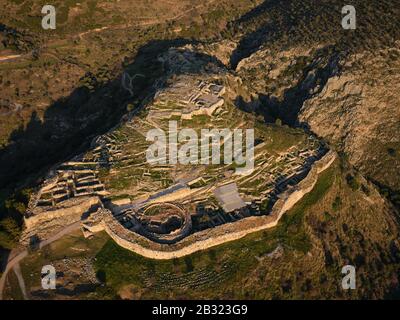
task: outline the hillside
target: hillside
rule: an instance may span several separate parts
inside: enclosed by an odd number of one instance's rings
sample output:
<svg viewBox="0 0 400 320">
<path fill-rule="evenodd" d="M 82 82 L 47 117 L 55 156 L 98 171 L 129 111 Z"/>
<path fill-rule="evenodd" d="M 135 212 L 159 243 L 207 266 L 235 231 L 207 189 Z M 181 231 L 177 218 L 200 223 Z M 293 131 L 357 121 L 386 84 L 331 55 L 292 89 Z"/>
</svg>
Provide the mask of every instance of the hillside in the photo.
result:
<svg viewBox="0 0 400 320">
<path fill-rule="evenodd" d="M 346 155 L 351 163 L 367 177 L 376 182 L 385 194 L 398 204 L 400 184 L 399 169 L 399 131 L 400 121 L 398 87 L 400 35 L 399 28 L 394 22 L 400 14 L 398 7 L 391 1 L 357 1 L 353 3 L 357 11 L 357 29 L 345 31 L 341 27 L 341 15 L 342 1 L 291 1 L 284 3 L 279 1 L 267 1 L 234 23 L 231 28 L 238 31 L 240 35 L 239 40 L 232 38 L 238 44 L 232 55 L 231 63 L 244 78 L 256 98 L 251 102 L 251 106 L 264 115 L 268 121 L 274 121 L 277 117 L 290 124 L 302 124 L 320 136 L 325 138 Z"/>
<path fill-rule="evenodd" d="M 400 261 L 397 223 L 393 219 L 391 206 L 383 200 L 373 186 L 358 176 L 363 185 L 363 190 L 355 191 L 346 183 L 346 175 L 353 172 L 338 161 L 321 176 L 314 190 L 289 212 L 277 228 L 253 234 L 237 241 L 228 243 L 184 258 L 162 261 L 147 259 L 123 249 L 103 234 L 97 234 L 91 242 L 83 239 L 82 235 L 75 234 L 59 241 L 46 250 L 46 254 L 34 253 L 21 263 L 21 267 L 32 299 L 68 299 L 71 294 L 77 299 L 107 299 L 119 297 L 126 299 L 323 299 L 373 299 L 394 298 L 398 293 L 398 281 L 397 274 Z M 63 270 L 68 265 L 59 281 L 59 289 L 49 294 L 41 291 L 39 280 L 40 267 L 48 262 Z M 341 290 L 341 267 L 347 264 L 354 264 L 357 268 L 357 289 L 347 293 Z M 7 297 L 16 297 L 18 293 L 10 278 Z M 86 272 L 77 272 L 82 267 Z M 106 282 L 104 287 L 98 284 Z M 86 283 L 85 287 L 79 285 Z"/>
<path fill-rule="evenodd" d="M 64 237 L 42 251 L 32 252 L 19 264 L 31 298 L 159 299 L 387 299 L 399 297 L 400 233 L 400 71 L 400 9 L 395 0 L 353 0 L 357 12 L 357 30 L 344 30 L 341 25 L 343 0 L 279 0 L 165 1 L 55 1 L 60 11 L 59 29 L 48 33 L 40 29 L 40 2 L 26 0 L 0 1 L 5 9 L 0 15 L 0 223 L 0 253 L 6 261 L 8 254 L 23 251 L 33 237 L 43 241 L 84 216 L 92 217 L 81 224 L 86 238 L 79 234 Z M 243 177 L 234 176 L 240 165 L 149 164 L 146 159 L 147 132 L 152 129 L 168 131 L 171 120 L 198 133 L 205 128 L 254 129 L 256 141 L 255 170 Z M 295 191 L 313 167 L 329 151 L 338 156 L 335 162 L 318 177 L 317 183 L 286 212 L 277 226 L 179 258 L 158 261 L 141 256 L 109 238 L 125 240 L 151 250 L 165 249 L 172 252 L 220 233 L 235 231 L 238 221 L 254 221 L 262 216 L 268 220 L 275 204 L 288 193 Z M 65 271 L 58 290 L 49 295 L 40 289 L 39 265 L 53 263 Z M 241 201 L 252 210 L 229 213 L 216 197 L 215 189 L 233 182 Z M 348 263 L 357 267 L 357 290 L 346 292 L 341 289 L 341 268 Z M 21 298 L 15 274 L 7 278 L 5 298 Z M 106 212 L 119 229 L 124 229 L 120 239 L 101 217 Z M 77 244 L 79 253 L 70 248 L 71 242 Z"/>
<path fill-rule="evenodd" d="M 12 226 L 2 227 L 3 245 L 9 248 L 15 245 L 22 223 L 21 219 L 29 200 L 30 190 L 52 165 L 85 150 L 94 136 L 105 132 L 118 123 L 121 117 L 127 110 L 127 105 L 139 103 L 158 75 L 153 65 L 159 53 L 174 45 L 215 36 L 228 22 L 242 14 L 255 5 L 252 1 L 243 1 L 239 7 L 231 0 L 224 1 L 217 5 L 211 1 L 192 6 L 193 1 L 182 1 L 172 10 L 164 10 L 171 5 L 169 1 L 162 1 L 151 7 L 150 14 L 143 15 L 144 8 L 148 9 L 148 1 L 89 1 L 79 5 L 77 1 L 57 2 L 62 16 L 60 27 L 54 31 L 46 32 L 38 27 L 41 23 L 40 3 L 29 1 L 4 1 L 0 3 L 6 10 L 1 11 L 0 40 L 0 83 L 2 90 L 0 101 L 0 210 L 1 219 L 12 218 Z M 139 93 L 131 98 L 121 86 L 121 74 L 129 65 L 131 72 L 138 71 L 148 78 L 137 89 Z M 92 25 L 92 12 L 101 17 L 96 26 Z M 124 14 L 120 20 L 111 18 L 118 12 Z"/>
</svg>

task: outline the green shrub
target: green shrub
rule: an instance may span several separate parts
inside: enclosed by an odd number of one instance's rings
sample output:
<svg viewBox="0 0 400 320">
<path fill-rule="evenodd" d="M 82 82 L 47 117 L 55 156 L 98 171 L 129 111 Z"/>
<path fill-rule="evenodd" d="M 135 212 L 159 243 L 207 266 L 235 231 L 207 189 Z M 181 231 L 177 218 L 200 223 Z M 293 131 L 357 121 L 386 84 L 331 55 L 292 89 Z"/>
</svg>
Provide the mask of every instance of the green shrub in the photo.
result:
<svg viewBox="0 0 400 320">
<path fill-rule="evenodd" d="M 368 187 L 366 185 L 362 184 L 361 187 L 361 188 L 365 195 L 366 194 L 368 196 L 370 195 L 370 191 Z"/>
<path fill-rule="evenodd" d="M 335 212 L 339 210 L 340 209 L 342 204 L 342 200 L 341 200 L 340 196 L 337 196 L 332 204 L 332 208 Z"/>
<path fill-rule="evenodd" d="M 396 150 L 392 148 L 388 148 L 387 151 L 389 155 L 393 157 L 396 156 Z"/>
<path fill-rule="evenodd" d="M 353 191 L 356 191 L 360 189 L 360 184 L 355 177 L 350 174 L 347 174 L 346 179 L 347 183 Z"/>
<path fill-rule="evenodd" d="M 21 228 L 18 222 L 14 219 L 10 217 L 7 217 L 0 221 L 0 247 L 2 247 L 6 249 L 12 249 L 16 244 L 19 240 L 21 232 Z"/>
</svg>

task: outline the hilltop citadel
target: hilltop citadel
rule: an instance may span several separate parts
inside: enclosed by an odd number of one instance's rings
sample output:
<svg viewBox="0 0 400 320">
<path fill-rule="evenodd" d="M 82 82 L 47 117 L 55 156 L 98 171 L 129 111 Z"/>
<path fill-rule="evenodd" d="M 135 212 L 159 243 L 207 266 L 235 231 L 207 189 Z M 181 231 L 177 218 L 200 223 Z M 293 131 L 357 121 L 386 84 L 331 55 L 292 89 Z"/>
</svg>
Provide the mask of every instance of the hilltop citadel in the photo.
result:
<svg viewBox="0 0 400 320">
<path fill-rule="evenodd" d="M 172 252 L 182 250 L 205 238 L 216 239 L 229 233 L 235 234 L 235 225 L 246 233 L 245 223 L 256 222 L 258 228 L 277 223 L 282 214 L 282 204 L 299 191 L 298 185 L 308 179 L 315 183 L 315 173 L 330 164 L 335 157 L 332 153 L 327 154 L 328 148 L 315 137 L 288 128 L 266 127 L 252 115 L 239 110 L 232 102 L 235 96 L 234 84 L 241 80 L 213 62 L 196 58 L 197 54 L 192 47 L 170 49 L 160 60 L 167 76 L 156 83 L 154 97 L 145 108 L 132 111 L 119 125 L 108 133 L 94 139 L 90 150 L 54 167 L 31 199 L 26 217 L 25 243 L 40 238 L 58 225 L 81 219 L 85 236 L 104 229 L 122 246 L 140 253 L 141 249 Z M 183 128 L 190 128 L 198 132 L 206 128 L 254 129 L 255 135 L 254 157 L 255 169 L 243 174 L 236 174 L 237 164 L 201 164 L 193 165 L 149 163 L 146 159 L 146 151 L 149 145 L 146 135 L 149 130 L 159 129 L 168 131 L 170 120 L 176 121 Z M 286 130 L 287 136 L 280 137 L 275 131 Z M 313 169 L 316 163 L 320 162 L 318 169 Z M 201 71 L 192 75 L 193 70 Z"/>
</svg>

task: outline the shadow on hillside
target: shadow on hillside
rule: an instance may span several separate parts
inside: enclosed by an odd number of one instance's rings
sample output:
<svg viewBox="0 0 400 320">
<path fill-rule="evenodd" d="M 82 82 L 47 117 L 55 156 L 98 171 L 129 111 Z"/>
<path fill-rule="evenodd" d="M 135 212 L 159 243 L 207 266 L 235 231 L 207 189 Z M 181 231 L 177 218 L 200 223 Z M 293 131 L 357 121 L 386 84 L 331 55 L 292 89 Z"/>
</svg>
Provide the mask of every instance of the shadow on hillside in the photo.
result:
<svg viewBox="0 0 400 320">
<path fill-rule="evenodd" d="M 233 28 L 235 28 L 237 33 L 244 32 L 244 36 L 240 40 L 237 47 L 231 55 L 230 64 L 233 69 L 236 69 L 240 61 L 249 57 L 260 49 L 264 45 L 271 48 L 275 46 L 277 50 L 284 50 L 290 47 L 303 46 L 317 48 L 323 43 L 340 43 L 348 37 L 354 36 L 355 34 L 345 34 L 341 32 L 341 9 L 343 4 L 339 1 L 321 3 L 315 0 L 303 1 L 299 1 L 293 0 L 285 2 L 277 0 L 267 0 L 235 22 Z M 329 19 L 329 24 L 321 23 L 325 19 Z"/>
<path fill-rule="evenodd" d="M 258 99 L 247 102 L 239 97 L 236 101 L 236 105 L 241 109 L 247 111 L 251 110 L 263 116 L 267 123 L 273 123 L 278 119 L 282 120 L 283 124 L 291 126 L 296 126 L 300 124 L 298 116 L 305 101 L 320 93 L 325 87 L 330 77 L 340 74 L 340 68 L 339 64 L 340 54 L 332 53 L 326 60 L 325 64 L 321 58 L 324 56 L 324 52 L 329 51 L 329 48 L 323 48 L 317 53 L 313 63 L 307 66 L 303 71 L 303 75 L 301 79 L 296 85 L 285 90 L 282 101 L 273 96 L 261 94 L 258 95 Z"/>
<path fill-rule="evenodd" d="M 246 33 L 240 40 L 237 47 L 233 52 L 230 59 L 230 66 L 232 69 L 236 69 L 240 61 L 248 57 L 255 52 L 274 35 L 277 31 L 275 22 L 262 23 L 260 27 L 253 31 Z M 271 1 L 267 0 L 241 17 L 232 24 L 236 34 L 243 30 L 243 26 L 270 10 L 280 5 L 280 1 L 276 0 Z M 285 20 L 285 15 L 281 17 Z"/>
<path fill-rule="evenodd" d="M 9 256 L 11 251 L 9 250 L 4 249 L 0 247 L 0 273 L 2 273 L 5 271 L 7 260 L 8 262 Z"/>
<path fill-rule="evenodd" d="M 357 25 L 356 30 L 346 30 L 341 27 L 344 16 L 341 12 L 344 5 L 343 1 L 339 0 L 326 1 L 322 2 L 318 0 L 292 0 L 288 1 L 267 0 L 229 25 L 233 30 L 232 34 L 242 34 L 237 47 L 231 55 L 230 64 L 232 68 L 236 69 L 240 61 L 250 56 L 264 45 L 268 48 L 274 48 L 278 50 L 285 50 L 292 47 L 318 48 L 322 44 L 336 45 L 338 51 L 347 51 L 355 53 L 393 46 L 400 35 L 396 22 L 400 12 L 394 1 L 370 1 L 356 0 L 353 4 L 357 9 L 357 13 L 363 12 L 357 15 Z M 381 27 L 376 28 L 377 24 Z"/>
<path fill-rule="evenodd" d="M 146 77 L 135 80 L 134 89 L 135 95 L 131 96 L 121 85 L 121 75 L 103 84 L 94 85 L 94 89 L 91 90 L 84 86 L 75 89 L 68 97 L 58 100 L 47 109 L 41 120 L 34 111 L 27 126 L 16 129 L 9 137 L 9 145 L 0 150 L 0 190 L 5 188 L 10 189 L 17 186 L 17 183 L 27 181 L 28 176 L 36 180 L 44 174 L 50 166 L 82 152 L 89 146 L 93 137 L 106 132 L 111 128 L 118 124 L 125 113 L 127 104 L 135 101 L 139 104 L 144 101 L 151 102 L 155 92 L 155 83 L 159 88 L 159 79 L 164 77 L 163 65 L 158 59 L 159 55 L 172 47 L 178 47 L 187 44 L 192 44 L 196 42 L 183 39 L 176 39 L 172 40 L 154 40 L 141 47 L 131 63 L 126 66 L 125 71 L 131 74 L 140 73 Z M 197 64 L 192 69 L 181 72 L 188 73 L 208 72 L 207 66 L 213 64 L 223 68 L 223 63 L 213 57 L 199 53 L 195 55 L 201 62 Z M 174 75 L 179 75 L 180 71 L 176 69 Z M 31 183 L 38 183 L 31 179 Z M 93 78 L 93 74 L 87 76 Z"/>
<path fill-rule="evenodd" d="M 106 132 L 118 124 L 127 112 L 127 104 L 135 103 L 139 106 L 144 107 L 151 102 L 158 88 L 168 85 L 165 69 L 169 69 L 168 76 L 177 76 L 181 74 L 193 74 L 213 72 L 211 65 L 221 68 L 225 68 L 222 62 L 214 57 L 201 53 L 196 53 L 193 58 L 198 62 L 182 70 L 178 68 L 171 73 L 168 64 L 158 61 L 159 55 L 174 47 L 185 53 L 184 44 L 195 44 L 196 42 L 183 39 L 159 40 L 152 41 L 141 47 L 136 56 L 132 58 L 132 62 L 125 66 L 124 71 L 131 75 L 139 73 L 145 76 L 133 81 L 134 96 L 122 87 L 122 74 L 102 85 L 97 85 L 91 90 L 86 86 L 77 87 L 68 97 L 59 100 L 50 105 L 41 119 L 36 112 L 32 113 L 28 124 L 13 131 L 9 138 L 9 144 L 4 148 L 0 150 L 0 194 L 2 194 L 0 208 L 4 208 L 4 201 L 7 195 L 15 189 L 28 186 L 34 186 L 38 184 L 50 167 L 83 152 L 88 149 L 93 138 L 98 135 Z M 0 258 L 0 268 L 4 267 L 10 253 L 8 250 L 2 250 Z M 0 218 L 7 216 L 7 210 L 0 210 Z"/>
</svg>

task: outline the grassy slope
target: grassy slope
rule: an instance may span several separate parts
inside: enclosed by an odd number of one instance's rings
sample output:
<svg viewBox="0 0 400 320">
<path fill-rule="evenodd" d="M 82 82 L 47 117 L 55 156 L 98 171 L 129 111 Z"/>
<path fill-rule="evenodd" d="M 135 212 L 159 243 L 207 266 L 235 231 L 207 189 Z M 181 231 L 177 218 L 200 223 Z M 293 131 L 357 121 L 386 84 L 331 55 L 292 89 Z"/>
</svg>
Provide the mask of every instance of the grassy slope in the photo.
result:
<svg viewBox="0 0 400 320">
<path fill-rule="evenodd" d="M 24 298 L 21 290 L 19 285 L 17 277 L 13 271 L 11 271 L 8 276 L 7 280 L 3 294 L 4 299 L 9 300 L 24 300 Z"/>
<path fill-rule="evenodd" d="M 395 238 L 387 229 L 393 228 L 393 224 L 381 204 L 364 205 L 362 190 L 352 191 L 346 182 L 337 164 L 322 174 L 314 190 L 306 196 L 285 216 L 277 228 L 250 235 L 240 240 L 222 245 L 203 252 L 196 253 L 188 257 L 171 261 L 155 261 L 144 258 L 121 248 L 110 240 L 97 255 L 96 266 L 104 277 L 108 286 L 117 291 L 130 291 L 131 298 L 233 298 L 257 298 L 261 299 L 282 298 L 286 299 L 299 298 L 340 298 L 383 297 L 391 288 L 399 262 L 398 248 L 393 242 Z M 341 267 L 348 263 L 357 265 L 359 289 L 349 295 L 340 289 Z M 281 257 L 271 258 L 266 255 L 275 250 L 280 243 L 284 251 Z M 333 206 L 334 198 L 341 197 L 340 208 Z M 372 213 L 378 217 L 373 224 L 370 220 Z"/>
<path fill-rule="evenodd" d="M 63 259 L 68 259 L 91 258 L 98 252 L 109 238 L 106 233 L 100 233 L 90 240 L 84 238 L 80 230 L 75 233 L 68 235 L 39 251 L 32 252 L 30 255 L 21 262 L 21 268 L 24 278 L 27 290 L 38 290 L 41 286 L 41 270 L 44 265 L 54 264 L 55 262 L 63 261 Z M 55 297 L 56 292 L 50 292 L 50 298 Z M 86 298 L 83 296 L 77 296 L 74 298 Z M 75 284 L 79 285 L 79 279 L 74 279 L 78 282 Z M 66 270 L 55 270 L 58 272 L 62 272 Z M 17 290 L 13 286 L 12 291 Z"/>
<path fill-rule="evenodd" d="M 167 298 L 172 299 L 201 298 L 287 299 L 300 298 L 383 298 L 396 287 L 400 258 L 396 232 L 386 206 L 380 202 L 378 194 L 368 185 L 368 191 L 352 189 L 346 182 L 347 170 L 337 163 L 321 175 L 313 191 L 304 197 L 282 220 L 276 228 L 250 235 L 240 240 L 222 245 L 181 259 L 158 261 L 147 259 L 121 248 L 106 236 L 101 234 L 93 240 L 85 240 L 78 234 L 61 239 L 44 251 L 34 252 L 21 265 L 27 287 L 36 288 L 40 283 L 40 270 L 43 265 L 78 257 L 95 257 L 95 267 L 98 277 L 107 284 L 92 293 L 77 296 L 81 298 L 103 299 L 119 297 L 141 299 Z M 354 264 L 357 268 L 357 290 L 347 293 L 340 289 L 342 276 L 340 270 L 345 264 Z M 279 246 L 283 247 L 283 252 L 272 258 L 267 256 Z M 86 248 L 85 252 L 71 248 Z M 80 284 L 78 278 L 74 285 Z M 369 194 L 367 200 L 365 192 Z"/>
<path fill-rule="evenodd" d="M 127 284 L 143 287 L 151 283 L 144 295 L 145 298 L 155 298 L 167 295 L 171 297 L 176 296 L 181 297 L 182 289 L 174 287 L 179 283 L 183 283 L 184 293 L 190 297 L 215 297 L 216 291 L 220 294 L 228 294 L 232 283 L 243 280 L 252 270 L 257 263 L 256 257 L 262 256 L 274 250 L 279 243 L 289 250 L 302 255 L 309 251 L 311 244 L 310 239 L 305 230 L 303 223 L 305 210 L 319 201 L 326 193 L 335 181 L 335 173 L 332 169 L 321 176 L 313 192 L 308 195 L 285 216 L 277 228 L 248 236 L 240 240 L 213 248 L 204 252 L 196 253 L 188 257 L 171 261 L 156 261 L 144 258 L 121 248 L 110 240 L 98 254 L 96 264 L 97 268 L 106 274 L 106 284 L 118 289 Z M 168 284 L 163 283 L 163 278 L 172 278 Z M 207 280 L 201 279 L 203 275 Z M 241 297 L 234 295 L 235 299 Z M 230 269 L 226 273 L 224 269 Z M 152 291 L 151 288 L 158 288 Z M 223 277 L 218 276 L 222 273 Z"/>
</svg>

